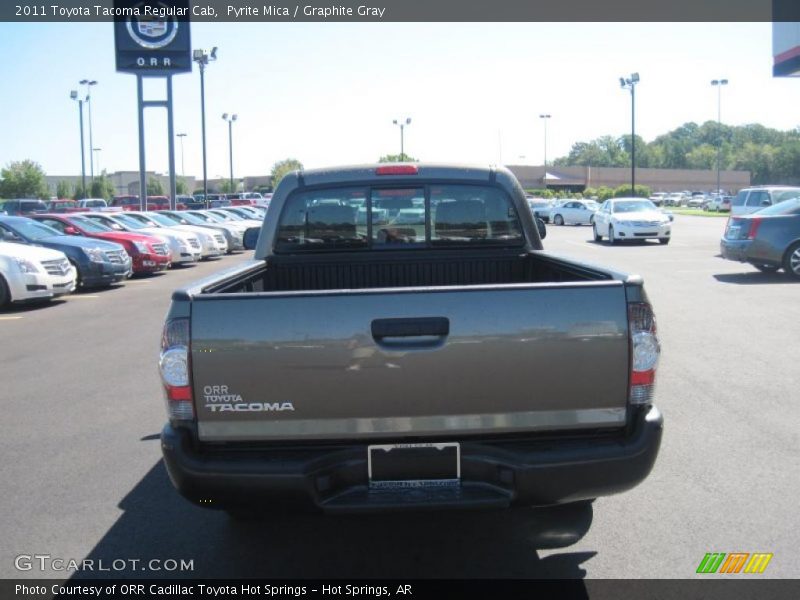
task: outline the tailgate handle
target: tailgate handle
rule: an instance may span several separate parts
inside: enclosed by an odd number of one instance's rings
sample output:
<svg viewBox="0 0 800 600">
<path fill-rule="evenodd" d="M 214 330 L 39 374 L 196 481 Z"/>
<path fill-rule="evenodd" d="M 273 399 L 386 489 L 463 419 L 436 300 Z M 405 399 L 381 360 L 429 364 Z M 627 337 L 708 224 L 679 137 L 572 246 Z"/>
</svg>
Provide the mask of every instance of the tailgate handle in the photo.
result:
<svg viewBox="0 0 800 600">
<path fill-rule="evenodd" d="M 373 338 L 377 341 L 389 337 L 415 337 L 432 336 L 443 337 L 449 335 L 449 319 L 440 317 L 429 317 L 427 318 L 411 318 L 377 319 L 372 321 L 371 326 L 371 331 Z"/>
</svg>

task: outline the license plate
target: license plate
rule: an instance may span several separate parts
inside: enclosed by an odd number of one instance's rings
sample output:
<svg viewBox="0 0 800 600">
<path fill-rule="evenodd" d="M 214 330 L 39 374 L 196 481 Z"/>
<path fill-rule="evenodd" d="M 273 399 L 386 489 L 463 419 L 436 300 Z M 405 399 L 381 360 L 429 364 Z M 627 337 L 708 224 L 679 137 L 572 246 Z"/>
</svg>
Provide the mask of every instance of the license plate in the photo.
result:
<svg viewBox="0 0 800 600">
<path fill-rule="evenodd" d="M 457 441 L 446 443 L 426 443 L 371 445 L 368 448 L 368 471 L 370 487 L 376 488 L 395 487 L 426 487 L 459 486 L 461 473 L 460 464 L 460 445 Z"/>
</svg>

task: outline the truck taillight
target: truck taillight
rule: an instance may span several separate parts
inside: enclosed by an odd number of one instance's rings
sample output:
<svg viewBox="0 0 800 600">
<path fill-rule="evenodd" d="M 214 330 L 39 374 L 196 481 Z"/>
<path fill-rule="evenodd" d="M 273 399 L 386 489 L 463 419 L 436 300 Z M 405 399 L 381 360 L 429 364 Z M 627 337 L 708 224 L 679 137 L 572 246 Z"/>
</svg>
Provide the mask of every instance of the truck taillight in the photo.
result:
<svg viewBox="0 0 800 600">
<path fill-rule="evenodd" d="M 632 405 L 643 405 L 650 404 L 653 398 L 655 382 L 655 374 L 660 352 L 660 345 L 657 337 L 655 317 L 650 305 L 646 303 L 630 303 L 628 308 L 631 349 L 632 353 L 631 360 L 630 387 L 629 400 Z"/>
<path fill-rule="evenodd" d="M 181 420 L 192 420 L 194 416 L 189 370 L 190 341 L 189 320 L 184 318 L 168 320 L 165 324 L 162 335 L 159 362 L 159 368 L 166 395 L 167 405 L 167 411 L 170 419 Z"/>
</svg>

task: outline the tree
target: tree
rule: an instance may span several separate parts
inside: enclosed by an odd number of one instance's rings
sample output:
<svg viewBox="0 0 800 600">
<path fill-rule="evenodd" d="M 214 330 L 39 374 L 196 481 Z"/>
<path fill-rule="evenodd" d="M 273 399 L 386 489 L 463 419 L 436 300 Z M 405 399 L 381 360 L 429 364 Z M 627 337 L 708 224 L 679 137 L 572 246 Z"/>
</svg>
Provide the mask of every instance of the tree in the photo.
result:
<svg viewBox="0 0 800 600">
<path fill-rule="evenodd" d="M 628 184 L 622 184 L 613 191 L 613 197 L 631 197 L 631 186 Z M 649 198 L 651 191 L 650 187 L 642 185 L 636 184 L 634 190 L 633 197 Z"/>
<path fill-rule="evenodd" d="M 104 171 L 104 172 L 93 180 L 90 187 L 90 197 L 95 198 L 102 198 L 108 200 L 112 199 L 115 193 L 115 189 L 113 183 Z"/>
<path fill-rule="evenodd" d="M 0 197 L 9 198 L 22 198 L 26 197 L 45 198 L 49 197 L 49 191 L 45 181 L 45 173 L 39 164 L 31 160 L 23 160 L 9 163 L 5 168 L 0 171 Z"/>
<path fill-rule="evenodd" d="M 177 178 L 176 183 L 176 194 L 184 195 L 188 193 L 188 186 L 186 180 L 182 178 Z"/>
<path fill-rule="evenodd" d="M 418 160 L 412 157 L 407 154 L 403 153 L 403 154 L 390 155 L 386 155 L 379 158 L 378 163 L 404 162 L 418 162 Z"/>
<path fill-rule="evenodd" d="M 293 171 L 303 169 L 302 163 L 296 159 L 291 158 L 276 162 L 273 166 L 271 172 L 272 185 L 273 189 L 277 189 L 278 185 L 285 175 Z"/>
<path fill-rule="evenodd" d="M 73 193 L 73 187 L 67 180 L 62 180 L 58 182 L 56 190 L 56 196 L 61 199 L 70 198 Z"/>
<path fill-rule="evenodd" d="M 149 196 L 160 196 L 164 195 L 164 190 L 162 185 L 159 179 L 155 178 L 150 178 L 152 179 L 148 179 L 146 186 L 147 194 Z"/>
<path fill-rule="evenodd" d="M 236 192 L 237 185 L 234 181 L 233 183 L 227 179 L 220 182 L 218 189 L 220 193 L 232 193 Z"/>
</svg>

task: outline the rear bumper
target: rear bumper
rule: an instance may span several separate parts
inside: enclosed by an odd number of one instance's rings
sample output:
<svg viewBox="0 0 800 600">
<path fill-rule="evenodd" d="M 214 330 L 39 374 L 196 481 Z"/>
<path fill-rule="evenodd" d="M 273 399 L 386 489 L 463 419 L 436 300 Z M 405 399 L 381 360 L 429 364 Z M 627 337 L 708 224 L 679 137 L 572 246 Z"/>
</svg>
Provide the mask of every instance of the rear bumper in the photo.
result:
<svg viewBox="0 0 800 600">
<path fill-rule="evenodd" d="M 780 268 L 782 262 L 782 253 L 757 239 L 755 240 L 731 240 L 723 237 L 720 242 L 720 252 L 723 258 L 730 260 L 742 262 L 747 262 L 759 265 L 772 265 Z"/>
<path fill-rule="evenodd" d="M 274 507 L 331 512 L 372 512 L 415 509 L 503 508 L 513 506 L 542 506 L 591 499 L 628 490 L 644 480 L 652 468 L 659 450 L 663 427 L 663 415 L 655 407 L 639 413 L 627 437 L 580 438 L 516 440 L 512 442 L 461 441 L 461 485 L 447 488 L 370 489 L 368 484 L 366 443 L 338 446 L 266 447 L 219 449 L 196 448 L 189 431 L 167 425 L 162 432 L 161 443 L 167 470 L 176 489 L 193 503 L 210 508 Z"/>
</svg>

